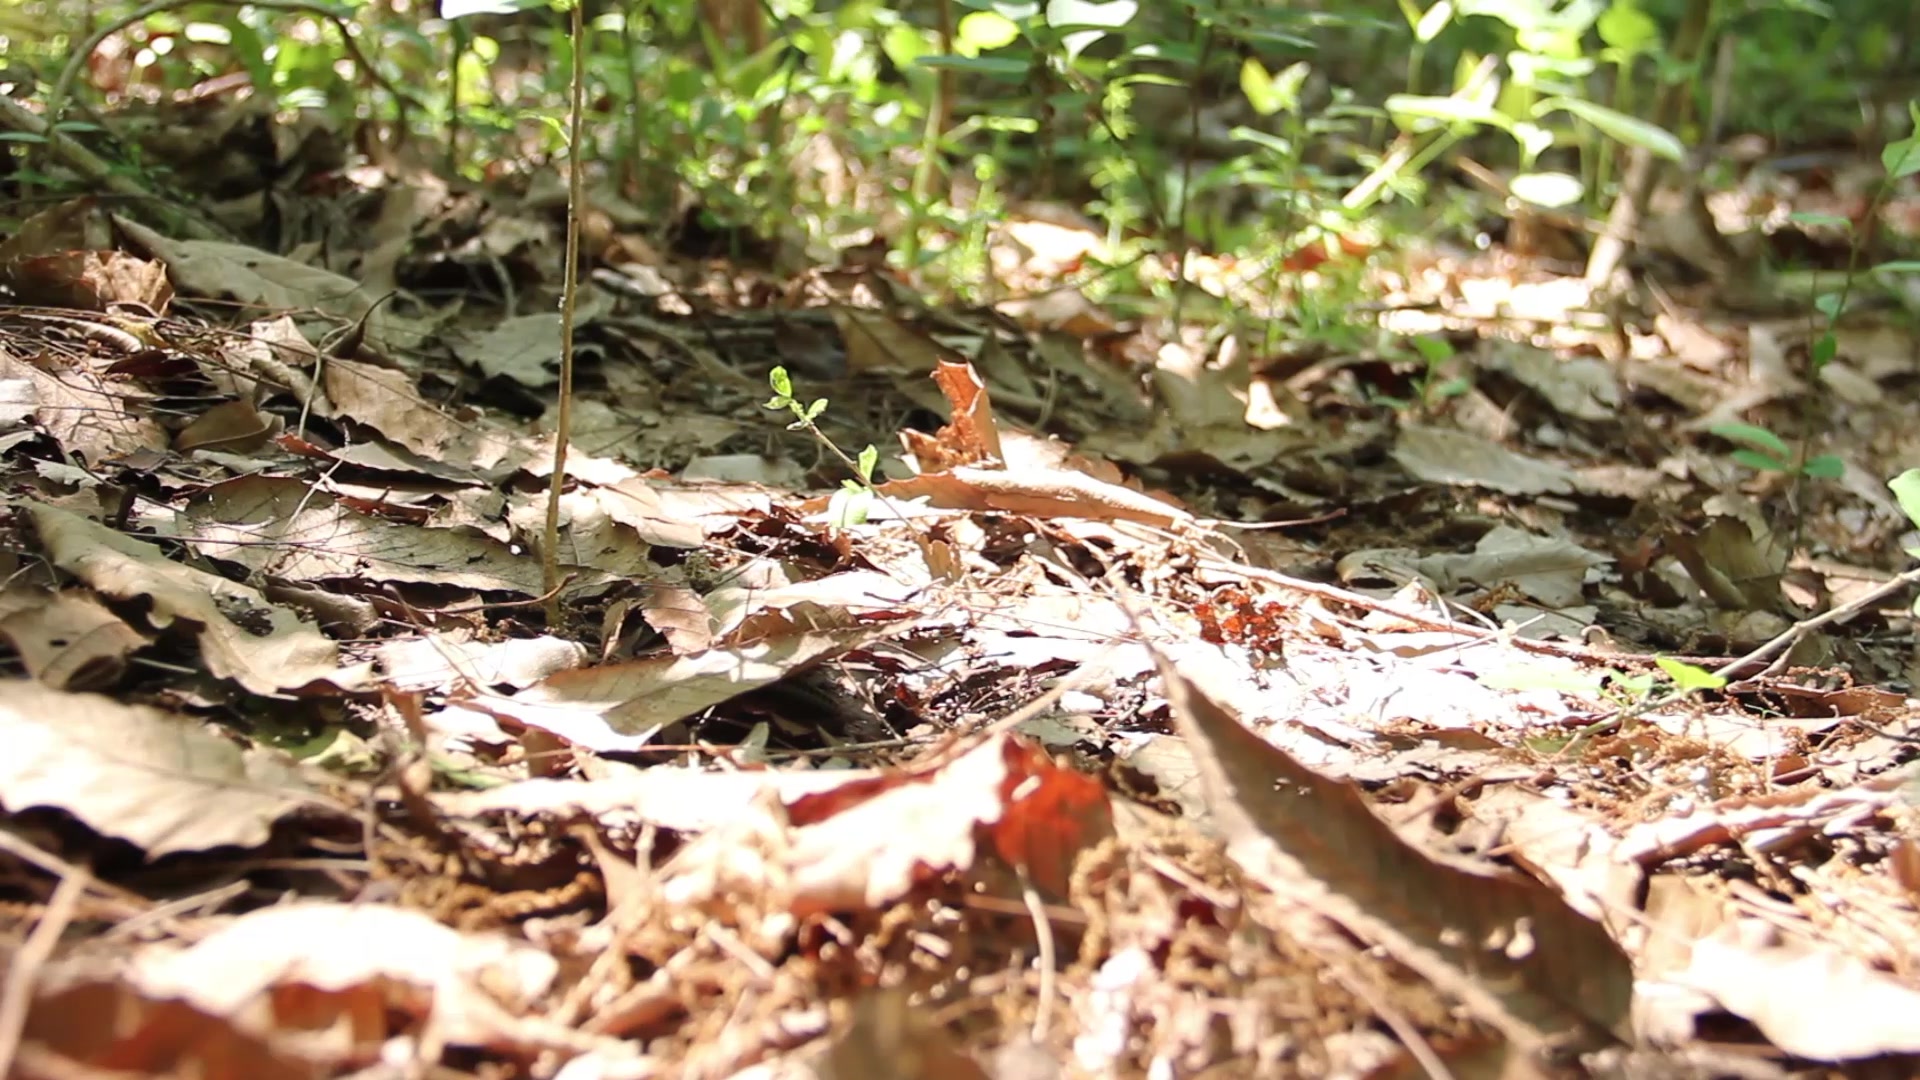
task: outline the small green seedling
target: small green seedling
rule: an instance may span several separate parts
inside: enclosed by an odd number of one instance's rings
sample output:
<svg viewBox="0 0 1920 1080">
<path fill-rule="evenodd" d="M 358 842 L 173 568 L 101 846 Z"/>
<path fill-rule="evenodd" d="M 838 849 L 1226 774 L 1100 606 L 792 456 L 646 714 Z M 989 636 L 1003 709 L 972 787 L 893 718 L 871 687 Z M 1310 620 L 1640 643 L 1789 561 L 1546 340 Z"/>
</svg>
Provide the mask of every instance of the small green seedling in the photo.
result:
<svg viewBox="0 0 1920 1080">
<path fill-rule="evenodd" d="M 1789 475 L 1797 474 L 1813 479 L 1837 479 L 1844 474 L 1844 462 L 1837 455 L 1825 454 L 1812 457 L 1797 466 L 1792 463 L 1794 452 L 1784 441 L 1765 428 L 1740 422 L 1725 422 L 1709 428 L 1712 434 L 1741 446 L 1729 455 L 1736 461 L 1757 471 L 1774 472 Z"/>
<path fill-rule="evenodd" d="M 790 412 L 795 418 L 788 426 L 788 430 L 803 430 L 809 432 L 856 474 L 857 479 L 847 479 L 829 501 L 829 521 L 835 528 L 845 528 L 865 523 L 876 495 L 872 479 L 880 457 L 877 448 L 871 443 L 861 451 L 857 459 L 851 458 L 821 431 L 816 422 L 828 407 L 828 399 L 820 398 L 804 404 L 794 396 L 790 375 L 784 367 L 775 366 L 769 374 L 769 383 L 774 395 L 763 407 L 770 410 Z"/>
</svg>

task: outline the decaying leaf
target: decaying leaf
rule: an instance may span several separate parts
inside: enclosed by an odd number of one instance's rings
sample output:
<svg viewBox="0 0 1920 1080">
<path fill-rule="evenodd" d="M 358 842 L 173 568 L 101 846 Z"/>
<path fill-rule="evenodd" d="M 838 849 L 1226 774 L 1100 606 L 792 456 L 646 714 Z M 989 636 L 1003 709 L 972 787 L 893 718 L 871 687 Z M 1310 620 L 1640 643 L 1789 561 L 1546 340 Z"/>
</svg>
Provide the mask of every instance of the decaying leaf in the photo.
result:
<svg viewBox="0 0 1920 1080">
<path fill-rule="evenodd" d="M 1164 661 L 1160 672 L 1180 730 L 1190 740 L 1210 809 L 1236 861 L 1276 894 L 1314 905 L 1363 940 L 1376 943 L 1448 992 L 1460 995 L 1482 1016 L 1524 1047 L 1538 1047 L 1545 1041 L 1605 1042 L 1625 1031 L 1632 984 L 1631 965 L 1609 934 L 1543 886 L 1487 867 L 1437 859 L 1408 845 L 1375 815 L 1354 787 L 1317 775 L 1240 724 L 1192 682 L 1208 670 L 1205 654 L 1182 653 L 1179 669 Z"/>
<path fill-rule="evenodd" d="M 1001 734 L 940 765 L 855 780 L 703 835 L 668 864 L 662 885 L 670 902 L 698 912 L 729 905 L 739 896 L 768 897 L 775 908 L 798 914 L 878 908 L 902 898 L 918 885 L 949 872 L 971 871 L 983 850 L 1028 873 L 1040 889 L 1064 897 L 1074 857 L 1113 831 L 1111 811 L 1099 782 L 1052 764 L 1043 752 L 1022 741 Z"/>
<path fill-rule="evenodd" d="M 498 934 L 460 933 L 420 912 L 382 905 L 304 902 L 259 910 L 234 920 L 184 950 L 171 945 L 148 946 L 129 957 L 120 979 L 147 1004 L 177 1000 L 256 1039 L 295 1029 L 332 1036 L 304 1047 L 332 1065 L 362 1065 L 377 1057 L 381 1045 L 395 1034 L 410 1032 L 442 1044 L 471 1047 L 528 1046 L 517 1018 L 545 993 L 557 975 L 558 963 L 542 949 Z M 122 1036 L 113 1012 L 102 1010 L 91 1015 L 89 1048 L 115 1044 Z M 48 976 L 57 985 L 91 983 L 96 966 L 83 962 Z"/>
<path fill-rule="evenodd" d="M 0 636 L 11 642 L 30 674 L 51 688 L 66 690 L 96 689 L 110 684 L 120 676 L 128 656 L 146 643 L 147 638 L 84 592 L 72 591 L 50 594 L 24 589 L 12 589 L 0 594 Z"/>
<path fill-rule="evenodd" d="M 54 563 L 105 595 L 121 599 L 146 596 L 153 604 L 148 620 L 163 630 L 178 621 L 197 637 L 208 671 L 221 678 L 232 678 L 254 693 L 267 694 L 301 690 L 321 683 L 348 690 L 366 683 L 366 666 L 341 667 L 335 644 L 286 610 L 270 604 L 254 589 L 167 559 L 159 549 L 57 508 L 35 503 L 28 508 L 39 535 Z"/>
<path fill-rule="evenodd" d="M 0 773 L 0 802 L 10 813 L 41 805 L 65 810 L 99 832 L 132 842 L 151 856 L 230 845 L 256 846 L 266 841 L 274 821 L 315 799 L 298 771 L 276 751 L 246 751 L 203 729 L 199 721 L 149 708 L 124 705 L 100 695 L 63 693 L 31 681 L 0 681 Z"/>
</svg>

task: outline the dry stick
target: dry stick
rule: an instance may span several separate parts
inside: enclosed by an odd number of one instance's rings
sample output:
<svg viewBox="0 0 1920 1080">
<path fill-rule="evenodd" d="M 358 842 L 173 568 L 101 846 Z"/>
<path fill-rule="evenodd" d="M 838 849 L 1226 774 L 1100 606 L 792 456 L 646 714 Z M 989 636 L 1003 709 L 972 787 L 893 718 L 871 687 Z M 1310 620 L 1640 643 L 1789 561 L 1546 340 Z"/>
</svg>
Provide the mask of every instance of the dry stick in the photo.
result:
<svg viewBox="0 0 1920 1080">
<path fill-rule="evenodd" d="M 22 1039 L 39 974 L 69 924 L 80 899 L 90 883 L 91 875 L 82 868 L 62 877 L 32 933 L 14 956 L 4 989 L 0 991 L 0 1076 L 12 1076 L 14 1060 Z"/>
<path fill-rule="evenodd" d="M 558 556 L 560 506 L 565 483 L 565 468 L 572 414 L 575 322 L 578 292 L 578 271 L 583 193 L 583 95 L 586 42 L 582 0 L 573 0 L 571 22 L 573 42 L 568 147 L 569 182 L 562 306 L 562 350 L 552 474 L 542 545 L 544 586 L 552 596 L 547 609 L 549 625 L 557 628 L 561 622 L 560 579 Z"/>
<path fill-rule="evenodd" d="M 1049 1035 L 1051 1014 L 1058 998 L 1056 945 L 1044 904 L 1036 889 L 1026 866 L 1022 864 L 1015 867 L 1021 888 L 1022 898 L 1034 925 L 1038 948 L 1039 982 L 1037 990 L 1036 1013 L 1031 1029 L 1031 1038 L 1036 1045 L 1045 1046 Z"/>
<path fill-rule="evenodd" d="M 1888 596 L 1920 581 L 1920 566 L 1898 575 L 1867 593 L 1818 615 L 1800 621 L 1746 654 L 1721 666 L 1713 674 L 1725 679 L 1744 667 L 1767 657 L 1777 650 L 1782 654 L 1766 668 L 1752 677 L 1758 678 L 1772 674 L 1785 665 L 1791 646 L 1814 631 L 1858 612 Z"/>
<path fill-rule="evenodd" d="M 1625 254 L 1629 239 L 1639 228 L 1641 212 L 1652 189 L 1659 170 L 1653 154 L 1643 146 L 1635 146 L 1630 151 L 1620 190 L 1607 219 L 1606 230 L 1591 249 L 1584 282 L 1591 288 L 1602 288 L 1609 282 Z M 1683 63 L 1691 62 L 1704 48 L 1711 28 L 1714 0 L 1690 0 L 1686 18 L 1676 36 L 1672 56 Z M 1654 121 L 1660 124 L 1670 124 L 1679 111 L 1683 100 L 1684 87 L 1676 83 L 1665 88 L 1655 106 Z"/>
</svg>

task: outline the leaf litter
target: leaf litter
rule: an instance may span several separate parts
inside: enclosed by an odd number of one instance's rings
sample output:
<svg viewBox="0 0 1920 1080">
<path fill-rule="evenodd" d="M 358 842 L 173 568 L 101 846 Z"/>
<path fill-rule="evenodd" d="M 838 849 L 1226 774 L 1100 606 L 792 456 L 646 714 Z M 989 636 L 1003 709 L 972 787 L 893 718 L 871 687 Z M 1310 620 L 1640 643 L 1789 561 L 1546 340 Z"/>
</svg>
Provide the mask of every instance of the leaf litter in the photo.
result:
<svg viewBox="0 0 1920 1080">
<path fill-rule="evenodd" d="M 1468 388 L 1448 408 L 1396 413 L 1358 391 L 1411 370 L 1388 355 L 1296 361 L 1232 341 L 1213 352 L 1127 328 L 1068 281 L 1099 239 L 1080 225 L 1021 221 L 991 253 L 1011 299 L 990 310 L 929 310 L 889 275 L 857 266 L 776 281 L 746 267 L 675 262 L 611 216 L 580 358 L 586 375 L 562 515 L 562 585 L 549 595 L 536 558 L 552 444 L 553 320 L 533 306 L 476 314 L 396 296 L 425 261 L 515 262 L 553 237 L 554 214 L 498 193 L 455 229 L 441 187 L 407 187 L 379 211 L 416 234 L 367 253 L 361 281 L 289 253 L 164 232 L 75 203 L 8 243 L 17 306 L 0 310 L 0 527 L 6 529 L 0 785 L 12 1062 L 21 1075 L 325 1076 L 415 1064 L 453 1074 L 575 1077 L 1305 1075 L 1626 1069 L 1686 1075 L 1913 1054 L 1920 855 L 1906 776 L 1914 712 L 1903 694 L 1905 612 L 1867 605 L 1836 627 L 1795 629 L 1822 594 L 1872 599 L 1906 523 L 1874 483 L 1850 482 L 1807 523 L 1823 562 L 1790 562 L 1764 513 L 1780 482 L 1729 470 L 1711 433 L 1802 391 L 1781 359 L 1798 331 L 1666 309 L 1625 329 L 1596 325 L 1581 281 L 1515 277 L 1474 259 L 1404 274 L 1388 330 L 1442 337 Z M 1911 352 L 1853 327 L 1832 370 L 1858 438 L 1834 449 L 1871 478 L 1909 430 L 1878 389 L 1912 374 Z M 837 521 L 826 491 L 844 477 L 761 408 L 775 362 L 832 404 L 818 421 L 837 446 L 877 446 L 881 470 L 865 521 Z M 1655 651 L 1739 681 L 1687 697 L 1652 694 Z M 1252 289 L 1251 279 L 1206 263 L 1195 275 L 1222 296 Z M 1522 317 L 1549 328 L 1529 338 L 1482 328 Z"/>
</svg>

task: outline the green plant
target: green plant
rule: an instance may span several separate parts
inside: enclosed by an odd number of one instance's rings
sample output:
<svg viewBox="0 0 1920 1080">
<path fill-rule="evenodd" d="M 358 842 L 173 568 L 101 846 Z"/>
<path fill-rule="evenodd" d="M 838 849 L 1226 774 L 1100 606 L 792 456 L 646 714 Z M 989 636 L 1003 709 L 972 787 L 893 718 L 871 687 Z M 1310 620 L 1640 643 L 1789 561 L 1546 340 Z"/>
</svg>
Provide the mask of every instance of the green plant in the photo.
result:
<svg viewBox="0 0 1920 1080">
<path fill-rule="evenodd" d="M 1844 473 L 1844 461 L 1831 453 L 1803 458 L 1804 446 L 1798 452 L 1772 432 L 1762 427 L 1742 422 L 1725 422 L 1710 427 L 1710 433 L 1741 446 L 1729 454 L 1733 460 L 1757 471 L 1804 477 L 1811 479 L 1837 479 Z"/>
<path fill-rule="evenodd" d="M 856 478 L 845 480 L 829 502 L 828 520 L 838 529 L 865 523 L 877 493 L 873 481 L 879 455 L 876 447 L 870 443 L 856 457 L 850 457 L 817 426 L 817 419 L 828 408 L 828 399 L 820 398 L 804 403 L 794 396 L 791 379 L 785 367 L 775 366 L 768 375 L 773 397 L 763 406 L 770 410 L 790 412 L 795 417 L 788 430 L 805 430 L 854 473 Z"/>
<path fill-rule="evenodd" d="M 1504 27 L 1496 48 L 1483 54 L 1471 49 L 1460 53 L 1451 93 L 1444 96 L 1409 92 L 1388 97 L 1385 108 L 1404 132 L 1400 147 L 1347 197 L 1349 207 L 1366 207 L 1404 173 L 1416 173 L 1465 138 L 1483 129 L 1506 132 L 1516 147 L 1518 173 L 1509 184 L 1515 197 L 1550 209 L 1578 203 L 1605 185 L 1605 140 L 1643 149 L 1674 162 L 1684 157 L 1683 142 L 1666 129 L 1635 115 L 1633 68 L 1643 58 L 1661 59 L 1659 25 L 1632 0 L 1562 4 L 1553 0 L 1441 0 L 1423 12 L 1404 0 L 1400 3 L 1418 47 L 1410 57 L 1409 87 L 1418 86 L 1418 67 L 1428 46 L 1448 30 L 1477 16 L 1485 17 L 1458 31 L 1484 33 L 1487 19 Z M 1580 176 L 1541 167 L 1543 156 L 1557 147 L 1573 149 L 1583 163 Z M 1612 67 L 1613 105 L 1602 103 L 1597 75 L 1603 63 Z"/>
<path fill-rule="evenodd" d="M 1412 379 L 1415 395 L 1411 400 L 1375 392 L 1371 396 L 1373 401 L 1395 409 L 1430 408 L 1442 400 L 1461 395 L 1472 387 L 1471 380 L 1463 376 L 1445 376 L 1445 365 L 1455 357 L 1456 351 L 1450 342 L 1440 337 L 1419 336 L 1404 339 L 1410 350 L 1423 363 L 1423 370 Z"/>
</svg>

